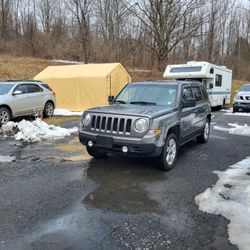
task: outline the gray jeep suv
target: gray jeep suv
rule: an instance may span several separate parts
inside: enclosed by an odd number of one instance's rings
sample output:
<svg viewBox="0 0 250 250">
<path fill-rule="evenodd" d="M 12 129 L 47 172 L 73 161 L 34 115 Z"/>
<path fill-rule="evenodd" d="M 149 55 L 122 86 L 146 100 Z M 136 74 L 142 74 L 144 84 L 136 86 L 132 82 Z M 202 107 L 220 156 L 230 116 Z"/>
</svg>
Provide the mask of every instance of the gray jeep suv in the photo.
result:
<svg viewBox="0 0 250 250">
<path fill-rule="evenodd" d="M 100 158 L 105 156 L 107 152 L 120 153 L 128 155 L 135 155 L 149 157 L 157 157 L 163 170 L 168 170 L 174 167 L 178 152 L 180 146 L 196 137 L 200 142 L 205 143 L 208 141 L 210 130 L 211 110 L 207 92 L 201 83 L 197 82 L 179 81 L 147 81 L 147 82 L 128 83 L 109 106 L 93 108 L 88 110 L 83 113 L 80 124 L 79 135 L 80 142 L 85 145 L 89 154 L 95 158 Z"/>
</svg>

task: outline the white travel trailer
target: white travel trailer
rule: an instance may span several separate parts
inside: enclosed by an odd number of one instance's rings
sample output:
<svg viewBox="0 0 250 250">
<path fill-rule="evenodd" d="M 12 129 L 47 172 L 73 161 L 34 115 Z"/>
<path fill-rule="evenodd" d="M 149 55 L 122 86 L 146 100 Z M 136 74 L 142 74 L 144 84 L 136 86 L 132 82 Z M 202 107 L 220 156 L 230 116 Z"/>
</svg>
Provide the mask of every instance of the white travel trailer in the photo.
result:
<svg viewBox="0 0 250 250">
<path fill-rule="evenodd" d="M 232 70 L 231 70 L 224 66 L 219 66 L 206 62 L 200 62 L 192 61 L 185 64 L 168 65 L 164 73 L 163 77 L 169 79 L 176 79 L 189 80 L 187 79 L 197 80 L 203 83 L 207 89 L 209 94 L 211 105 L 213 107 L 219 106 L 223 107 L 225 104 L 229 104 L 231 97 L 232 75 Z"/>
</svg>

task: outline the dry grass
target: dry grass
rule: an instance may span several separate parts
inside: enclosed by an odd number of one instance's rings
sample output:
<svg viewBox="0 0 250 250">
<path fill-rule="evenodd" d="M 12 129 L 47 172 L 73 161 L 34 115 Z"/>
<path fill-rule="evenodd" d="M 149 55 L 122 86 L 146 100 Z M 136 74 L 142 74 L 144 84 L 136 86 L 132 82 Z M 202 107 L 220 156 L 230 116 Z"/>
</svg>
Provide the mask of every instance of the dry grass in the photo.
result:
<svg viewBox="0 0 250 250">
<path fill-rule="evenodd" d="M 68 117 L 62 116 L 55 116 L 48 118 L 44 118 L 43 121 L 50 125 L 53 125 L 58 126 L 62 125 L 67 122 L 78 121 L 80 121 L 80 116 L 66 116 Z"/>
<path fill-rule="evenodd" d="M 57 65 L 51 61 L 47 60 L 39 59 L 28 57 L 18 57 L 2 54 L 0 56 L 0 80 L 6 80 L 15 79 L 19 80 L 24 79 L 33 79 L 33 77 L 43 70 L 48 66 L 53 65 Z"/>
</svg>

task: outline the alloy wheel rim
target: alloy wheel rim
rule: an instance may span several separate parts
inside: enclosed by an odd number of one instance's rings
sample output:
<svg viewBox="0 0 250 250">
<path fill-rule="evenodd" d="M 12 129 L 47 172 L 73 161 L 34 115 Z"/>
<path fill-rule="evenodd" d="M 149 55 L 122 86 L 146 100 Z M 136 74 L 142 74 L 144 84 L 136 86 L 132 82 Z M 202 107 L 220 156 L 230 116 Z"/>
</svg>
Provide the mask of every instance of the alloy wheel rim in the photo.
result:
<svg viewBox="0 0 250 250">
<path fill-rule="evenodd" d="M 177 148 L 176 142 L 173 138 L 171 139 L 170 139 L 168 143 L 166 156 L 166 160 L 168 164 L 168 165 L 172 165 L 174 162 L 175 161 Z"/>
<path fill-rule="evenodd" d="M 2 124 L 4 124 L 8 122 L 9 120 L 9 115 L 7 111 L 3 110 L 2 110 L 0 114 L 0 120 Z"/>
<path fill-rule="evenodd" d="M 49 116 L 51 116 L 53 113 L 53 107 L 50 103 L 48 106 L 47 104 L 47 108 L 46 111 Z"/>
<path fill-rule="evenodd" d="M 204 130 L 204 138 L 207 139 L 208 139 L 209 133 L 209 124 L 210 123 L 206 122 Z"/>
</svg>

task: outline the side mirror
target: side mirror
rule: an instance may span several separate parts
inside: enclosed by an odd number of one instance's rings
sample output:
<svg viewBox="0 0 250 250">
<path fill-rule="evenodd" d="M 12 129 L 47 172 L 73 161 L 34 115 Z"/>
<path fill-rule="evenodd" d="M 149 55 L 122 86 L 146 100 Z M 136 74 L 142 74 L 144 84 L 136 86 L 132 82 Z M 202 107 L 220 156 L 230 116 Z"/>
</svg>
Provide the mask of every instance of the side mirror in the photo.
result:
<svg viewBox="0 0 250 250">
<path fill-rule="evenodd" d="M 209 85 L 209 89 L 213 89 L 214 86 L 213 83 L 210 83 Z"/>
<path fill-rule="evenodd" d="M 114 96 L 108 96 L 108 102 L 111 104 L 114 100 Z"/>
<path fill-rule="evenodd" d="M 182 108 L 193 107 L 197 106 L 196 105 L 196 101 L 195 98 L 191 98 L 191 99 L 186 100 L 188 101 L 183 101 L 182 104 Z"/>
<path fill-rule="evenodd" d="M 18 90 L 16 90 L 11 94 L 15 96 L 18 95 L 22 94 L 22 91 Z"/>
</svg>

